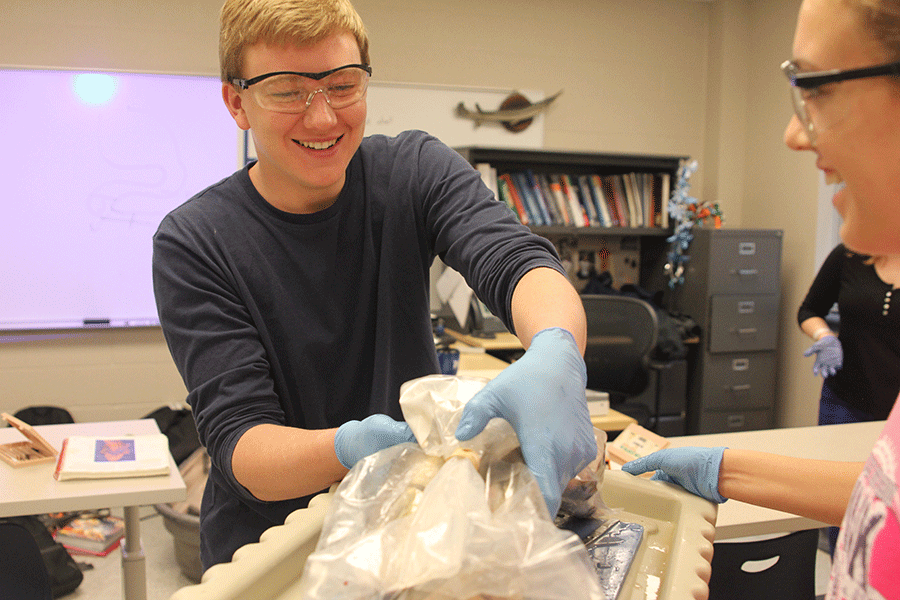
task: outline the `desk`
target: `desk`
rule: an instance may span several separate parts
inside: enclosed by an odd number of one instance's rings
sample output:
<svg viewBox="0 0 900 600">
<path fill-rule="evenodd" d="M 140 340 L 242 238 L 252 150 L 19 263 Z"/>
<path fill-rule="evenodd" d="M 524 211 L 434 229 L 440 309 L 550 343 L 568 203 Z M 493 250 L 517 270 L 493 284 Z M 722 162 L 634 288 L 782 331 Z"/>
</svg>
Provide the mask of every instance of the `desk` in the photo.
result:
<svg viewBox="0 0 900 600">
<path fill-rule="evenodd" d="M 485 377 L 491 379 L 499 374 L 505 368 L 510 364 L 484 352 L 461 352 L 458 375 Z M 599 429 L 606 431 L 620 431 L 624 429 L 630 424 L 637 421 L 633 418 L 611 408 L 607 415 L 591 417 L 592 424 Z"/>
<path fill-rule="evenodd" d="M 487 351 L 520 350 L 524 349 L 520 341 L 516 336 L 509 332 L 502 332 L 494 334 L 494 338 L 486 338 L 460 333 L 446 328 L 446 332 L 458 341 L 473 347 L 482 348 Z M 620 345 L 632 343 L 632 338 L 628 336 L 589 336 L 586 343 L 601 345 Z"/>
<path fill-rule="evenodd" d="M 677 437 L 669 438 L 670 447 L 699 446 L 708 447 L 723 446 L 814 459 L 845 461 L 865 461 L 869 455 L 884 426 L 884 421 L 875 422 L 738 432 Z M 716 540 L 790 532 L 827 526 L 820 522 L 788 513 L 755 506 L 734 500 L 729 500 L 719 506 L 716 527 Z"/>
<path fill-rule="evenodd" d="M 484 352 L 473 352 L 461 351 L 458 371 L 458 375 L 475 376 L 484 377 L 491 379 L 495 377 L 510 364 Z"/>
<path fill-rule="evenodd" d="M 52 475 L 56 462 L 16 468 L 0 462 L 0 517 L 83 510 L 124 506 L 126 535 L 122 548 L 123 593 L 125 600 L 146 600 L 147 595 L 145 559 L 141 543 L 139 513 L 139 506 L 180 501 L 186 498 L 186 486 L 174 461 L 170 456 L 170 474 L 165 476 L 58 481 Z M 36 426 L 35 430 L 57 450 L 61 449 L 63 438 L 76 435 L 97 436 L 118 436 L 160 433 L 156 421 L 152 419 Z M 0 443 L 19 441 L 24 438 L 17 429 L 0 427 Z"/>
<path fill-rule="evenodd" d="M 482 348 L 487 351 L 508 350 L 520 350 L 524 349 L 521 343 L 517 337 L 511 333 L 507 331 L 495 333 L 493 338 L 483 338 L 446 329 L 446 333 L 450 335 L 459 341 L 473 347 Z"/>
</svg>

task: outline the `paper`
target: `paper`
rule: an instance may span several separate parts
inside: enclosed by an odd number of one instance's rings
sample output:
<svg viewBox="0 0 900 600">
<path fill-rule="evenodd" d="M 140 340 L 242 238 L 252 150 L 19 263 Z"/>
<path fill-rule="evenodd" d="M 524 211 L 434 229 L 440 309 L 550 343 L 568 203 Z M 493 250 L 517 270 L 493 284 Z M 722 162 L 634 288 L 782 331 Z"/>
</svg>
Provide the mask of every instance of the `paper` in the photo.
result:
<svg viewBox="0 0 900 600">
<path fill-rule="evenodd" d="M 645 456 L 665 447 L 669 444 L 668 440 L 636 424 L 632 423 L 623 431 L 606 448 L 607 454 L 612 461 L 624 464 L 632 460 Z"/>
<path fill-rule="evenodd" d="M 450 267 L 446 267 L 444 271 L 438 279 L 436 283 L 436 288 L 438 296 L 442 303 L 448 303 L 454 316 L 462 328 L 466 328 L 470 304 L 473 292 L 466 282 L 462 275 Z"/>
</svg>

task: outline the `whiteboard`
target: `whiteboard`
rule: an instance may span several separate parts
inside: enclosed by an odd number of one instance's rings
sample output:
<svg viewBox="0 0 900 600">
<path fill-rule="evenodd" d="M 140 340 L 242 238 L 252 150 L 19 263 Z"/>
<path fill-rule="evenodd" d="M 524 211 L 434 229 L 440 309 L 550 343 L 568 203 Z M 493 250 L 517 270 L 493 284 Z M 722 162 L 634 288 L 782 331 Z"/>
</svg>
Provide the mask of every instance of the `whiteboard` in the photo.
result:
<svg viewBox="0 0 900 600">
<path fill-rule="evenodd" d="M 0 228 L 0 330 L 68 328 L 90 326 L 142 326 L 158 324 L 151 278 L 152 236 L 163 216 L 199 191 L 232 173 L 239 165 L 241 149 L 237 127 L 222 103 L 220 82 L 217 77 L 10 69 L 0 70 L 0 102 L 4 110 L 4 207 Z"/>
</svg>

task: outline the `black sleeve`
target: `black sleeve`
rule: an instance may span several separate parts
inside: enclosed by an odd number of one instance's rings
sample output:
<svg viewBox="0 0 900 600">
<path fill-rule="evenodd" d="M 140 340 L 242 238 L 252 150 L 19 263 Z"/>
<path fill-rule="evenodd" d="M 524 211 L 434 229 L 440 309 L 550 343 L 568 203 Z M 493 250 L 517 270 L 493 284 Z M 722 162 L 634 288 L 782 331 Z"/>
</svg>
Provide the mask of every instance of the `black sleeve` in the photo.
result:
<svg viewBox="0 0 900 600">
<path fill-rule="evenodd" d="M 834 304 L 838 301 L 841 279 L 841 270 L 846 259 L 847 251 L 843 244 L 838 244 L 825 260 L 810 287 L 806 296 L 800 306 L 797 314 L 798 324 L 801 324 L 809 318 L 817 316 L 823 318 L 828 314 Z"/>
</svg>

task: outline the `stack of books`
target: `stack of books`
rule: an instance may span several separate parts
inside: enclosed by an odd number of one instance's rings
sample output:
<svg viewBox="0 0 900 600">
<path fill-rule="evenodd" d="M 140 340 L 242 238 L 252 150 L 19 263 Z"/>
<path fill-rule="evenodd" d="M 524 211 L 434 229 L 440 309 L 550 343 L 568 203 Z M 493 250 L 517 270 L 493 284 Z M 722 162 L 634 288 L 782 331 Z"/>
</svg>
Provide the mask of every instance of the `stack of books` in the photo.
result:
<svg viewBox="0 0 900 600">
<path fill-rule="evenodd" d="M 498 173 L 491 165 L 484 163 L 476 166 L 486 184 L 495 194 L 498 199 L 506 203 L 524 225 L 537 226 L 669 228 L 668 203 L 671 191 L 671 174 L 666 172 L 653 173 L 641 172 L 604 175 L 590 174 L 545 173 L 527 170 Z"/>
<path fill-rule="evenodd" d="M 88 554 L 98 556 L 105 556 L 118 547 L 125 532 L 123 519 L 115 516 L 96 517 L 84 516 L 74 519 L 56 531 L 54 536 L 57 542 L 62 543 L 71 553 L 80 554 Z"/>
</svg>

